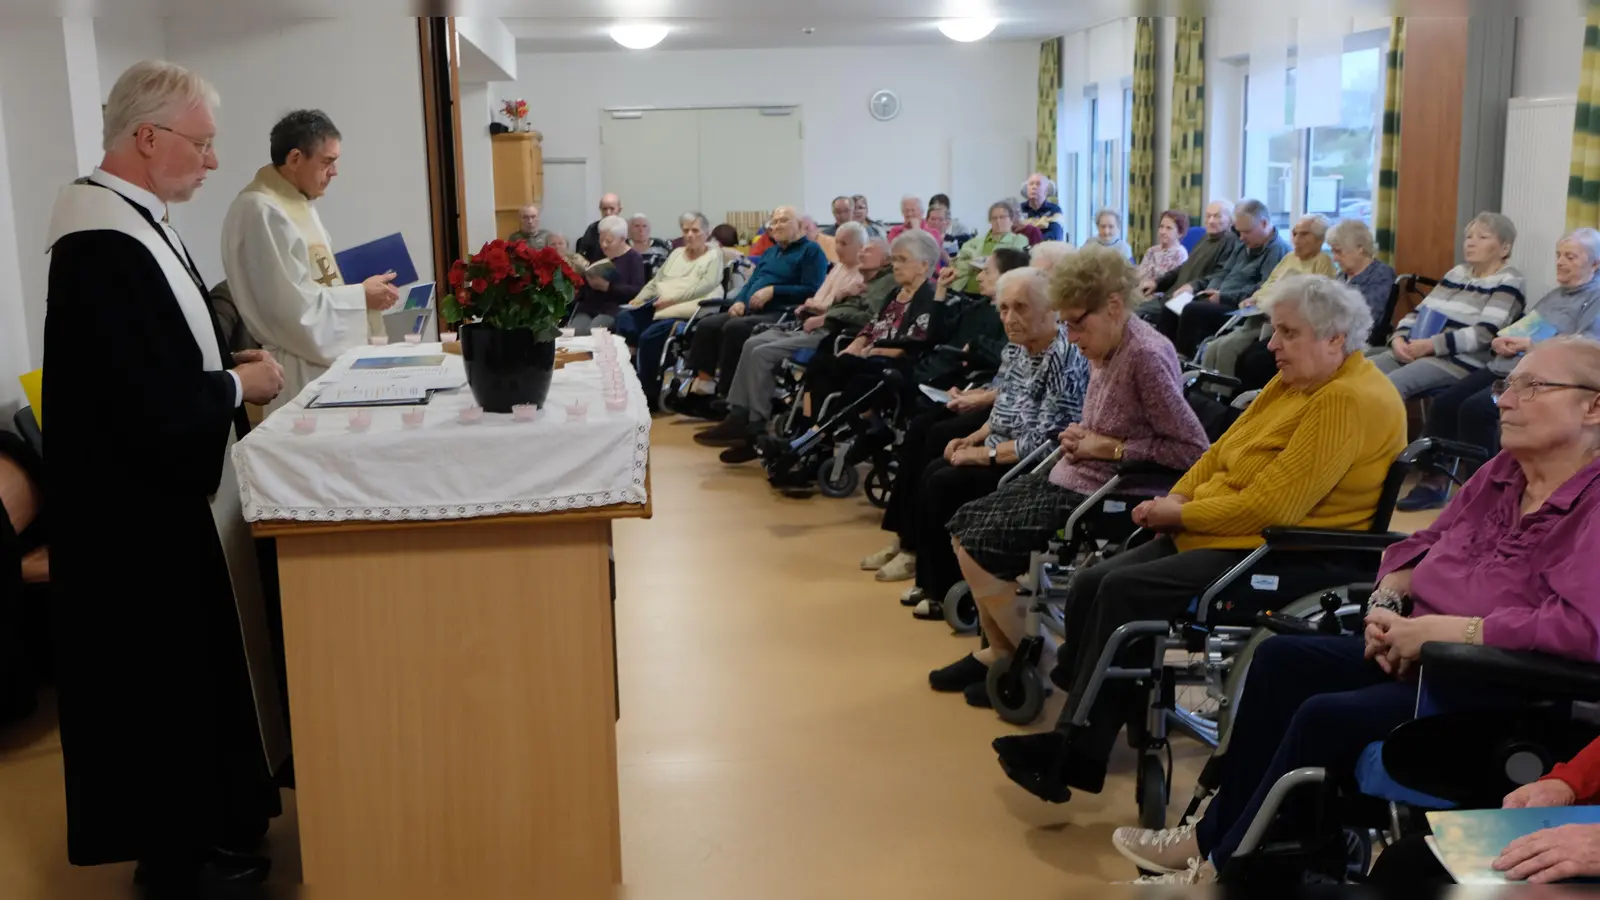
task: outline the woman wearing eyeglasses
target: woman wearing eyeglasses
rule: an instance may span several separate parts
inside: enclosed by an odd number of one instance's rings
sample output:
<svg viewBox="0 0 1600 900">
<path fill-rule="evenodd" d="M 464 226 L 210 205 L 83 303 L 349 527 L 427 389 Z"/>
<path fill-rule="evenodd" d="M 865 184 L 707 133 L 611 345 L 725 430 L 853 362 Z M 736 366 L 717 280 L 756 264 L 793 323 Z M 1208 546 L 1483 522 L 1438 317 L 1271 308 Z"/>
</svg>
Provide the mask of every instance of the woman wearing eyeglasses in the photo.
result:
<svg viewBox="0 0 1600 900">
<path fill-rule="evenodd" d="M 1279 777 L 1302 766 L 1348 774 L 1362 750 L 1414 716 L 1418 694 L 1416 668 L 1424 642 L 1454 642 L 1544 653 L 1581 661 L 1600 661 L 1600 495 L 1600 340 L 1568 336 L 1542 342 L 1517 364 L 1499 393 L 1502 452 L 1478 471 L 1432 526 L 1391 547 L 1385 554 L 1362 637 L 1275 637 L 1261 644 L 1250 665 L 1222 767 L 1221 786 L 1199 825 L 1165 830 L 1119 829 L 1112 838 L 1118 850 L 1145 870 L 1170 873 L 1169 880 L 1198 884 L 1216 880 Z"/>
<path fill-rule="evenodd" d="M 1425 436 L 1447 439 L 1481 447 L 1490 455 L 1498 451 L 1499 416 L 1494 400 L 1494 383 L 1510 374 L 1518 362 L 1536 343 L 1554 336 L 1577 334 L 1600 338 L 1600 230 L 1579 228 L 1557 242 L 1555 256 L 1557 286 L 1531 307 L 1529 313 L 1497 334 L 1491 345 L 1492 356 L 1483 368 L 1475 370 L 1431 401 Z M 1396 507 L 1407 512 L 1442 508 L 1449 498 L 1449 479 L 1439 474 L 1423 478 Z"/>
</svg>

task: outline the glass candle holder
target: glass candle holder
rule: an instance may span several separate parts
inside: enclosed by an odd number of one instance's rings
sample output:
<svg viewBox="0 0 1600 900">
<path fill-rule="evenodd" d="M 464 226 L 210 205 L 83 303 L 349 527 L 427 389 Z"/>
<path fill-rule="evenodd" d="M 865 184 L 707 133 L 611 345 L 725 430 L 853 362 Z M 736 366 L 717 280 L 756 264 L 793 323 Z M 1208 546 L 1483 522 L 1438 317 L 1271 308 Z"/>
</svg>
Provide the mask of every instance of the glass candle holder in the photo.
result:
<svg viewBox="0 0 1600 900">
<path fill-rule="evenodd" d="M 374 346 L 385 346 L 390 342 L 386 336 L 371 336 L 369 339 L 369 345 Z"/>
<path fill-rule="evenodd" d="M 628 397 L 624 394 L 618 394 L 614 395 L 607 395 L 603 400 L 608 411 L 619 411 L 627 408 L 628 404 Z"/>
<path fill-rule="evenodd" d="M 514 421 L 521 422 L 533 422 L 538 418 L 540 410 L 538 406 L 534 404 L 517 404 L 512 407 L 512 413 Z"/>
<path fill-rule="evenodd" d="M 293 424 L 293 431 L 297 434 L 311 434 L 316 430 L 318 417 L 313 414 L 300 414 L 295 417 Z"/>
<path fill-rule="evenodd" d="M 441 332 L 439 336 L 442 343 L 452 343 L 457 341 L 457 332 L 445 331 L 447 332 Z"/>
<path fill-rule="evenodd" d="M 420 344 L 422 340 L 421 334 L 409 333 L 403 336 L 405 343 L 413 345 Z"/>
<path fill-rule="evenodd" d="M 404 410 L 401 414 L 402 423 L 408 427 L 416 427 L 422 425 L 425 420 L 425 410 L 421 407 Z"/>
<path fill-rule="evenodd" d="M 480 406 L 474 405 L 462 409 L 458 414 L 458 421 L 462 424 L 477 424 L 483 420 L 484 416 L 484 409 Z"/>
<path fill-rule="evenodd" d="M 349 415 L 348 420 L 349 430 L 356 432 L 362 432 L 367 430 L 372 425 L 372 415 L 370 411 L 361 410 L 359 411 L 352 411 Z"/>
<path fill-rule="evenodd" d="M 577 400 L 565 405 L 568 421 L 581 421 L 585 419 L 588 411 L 588 403 L 584 400 Z"/>
</svg>

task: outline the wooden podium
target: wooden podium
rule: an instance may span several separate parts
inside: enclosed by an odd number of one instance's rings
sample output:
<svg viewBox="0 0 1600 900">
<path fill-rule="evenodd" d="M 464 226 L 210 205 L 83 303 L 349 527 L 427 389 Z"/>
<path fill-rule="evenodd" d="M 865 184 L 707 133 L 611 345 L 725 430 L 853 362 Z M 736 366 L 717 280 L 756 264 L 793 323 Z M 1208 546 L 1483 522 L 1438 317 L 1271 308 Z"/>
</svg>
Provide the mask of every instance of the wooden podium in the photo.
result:
<svg viewBox="0 0 1600 900">
<path fill-rule="evenodd" d="M 277 540 L 304 882 L 314 886 L 369 886 L 376 882 L 417 886 L 515 885 L 525 897 L 604 896 L 622 880 L 615 732 L 617 710 L 610 550 L 612 519 L 650 516 L 649 504 L 432 522 L 255 523 L 255 535 Z"/>
</svg>

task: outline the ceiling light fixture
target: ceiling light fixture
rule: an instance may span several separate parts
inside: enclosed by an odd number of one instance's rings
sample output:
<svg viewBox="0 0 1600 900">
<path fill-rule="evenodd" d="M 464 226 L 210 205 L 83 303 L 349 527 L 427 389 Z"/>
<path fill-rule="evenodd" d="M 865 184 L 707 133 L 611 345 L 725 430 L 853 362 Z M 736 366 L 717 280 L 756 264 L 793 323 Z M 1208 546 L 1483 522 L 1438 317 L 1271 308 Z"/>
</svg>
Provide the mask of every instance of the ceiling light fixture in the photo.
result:
<svg viewBox="0 0 1600 900">
<path fill-rule="evenodd" d="M 971 42 L 980 40 L 989 35 L 998 25 L 997 19 L 965 18 L 939 21 L 938 27 L 943 35 L 952 40 L 960 42 Z"/>
<path fill-rule="evenodd" d="M 613 25 L 609 32 L 610 37 L 617 43 L 628 49 L 641 50 L 653 47 L 661 42 L 670 30 L 664 25 L 645 23 Z"/>
</svg>

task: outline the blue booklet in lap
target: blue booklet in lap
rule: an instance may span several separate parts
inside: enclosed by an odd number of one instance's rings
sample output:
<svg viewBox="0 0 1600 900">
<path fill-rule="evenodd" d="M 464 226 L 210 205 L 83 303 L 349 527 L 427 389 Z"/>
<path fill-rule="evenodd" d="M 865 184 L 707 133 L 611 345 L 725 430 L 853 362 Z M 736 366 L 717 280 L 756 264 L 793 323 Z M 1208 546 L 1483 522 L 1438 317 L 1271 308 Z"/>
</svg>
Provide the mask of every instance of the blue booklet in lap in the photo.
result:
<svg viewBox="0 0 1600 900">
<path fill-rule="evenodd" d="M 398 287 L 413 284 L 418 280 L 418 273 L 401 234 L 397 233 L 336 253 L 334 257 L 346 284 L 358 284 L 375 275 L 380 275 L 391 271 L 395 273 L 394 285 Z"/>
<path fill-rule="evenodd" d="M 1501 336 L 1529 338 L 1536 343 L 1555 337 L 1558 333 L 1557 327 L 1549 323 L 1537 312 L 1532 312 L 1507 327 L 1500 332 Z"/>
<path fill-rule="evenodd" d="M 1563 807 L 1429 812 L 1426 817 L 1433 832 L 1427 839 L 1428 845 L 1458 884 L 1507 884 L 1504 874 L 1493 869 L 1493 863 L 1511 842 L 1528 834 L 1569 824 L 1600 824 L 1600 806 Z"/>
<path fill-rule="evenodd" d="M 1424 306 L 1418 308 L 1416 321 L 1410 331 L 1409 338 L 1413 340 L 1420 340 L 1429 339 L 1442 332 L 1453 323 L 1446 315 L 1430 307 Z"/>
</svg>

